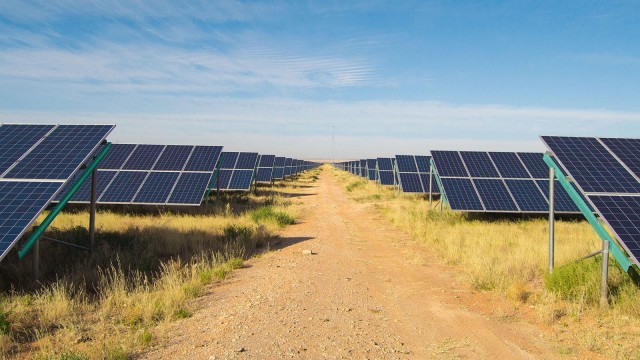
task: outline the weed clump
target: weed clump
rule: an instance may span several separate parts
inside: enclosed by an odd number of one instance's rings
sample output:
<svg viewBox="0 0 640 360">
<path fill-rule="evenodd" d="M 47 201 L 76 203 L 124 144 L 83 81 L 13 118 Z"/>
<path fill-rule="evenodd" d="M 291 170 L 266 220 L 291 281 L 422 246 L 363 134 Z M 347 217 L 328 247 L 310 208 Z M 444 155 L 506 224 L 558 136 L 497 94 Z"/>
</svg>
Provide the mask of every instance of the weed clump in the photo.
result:
<svg viewBox="0 0 640 360">
<path fill-rule="evenodd" d="M 293 224 L 295 221 L 294 217 L 288 213 L 284 211 L 277 210 L 271 206 L 267 206 L 259 208 L 251 213 L 251 217 L 255 223 L 261 223 L 267 221 L 272 221 L 277 223 L 281 227 Z"/>
<path fill-rule="evenodd" d="M 600 291 L 599 287 L 600 283 L 600 275 L 601 261 L 594 259 L 589 259 L 572 263 L 558 267 L 551 273 L 545 274 L 545 284 L 546 288 L 565 300 L 581 303 L 594 304 L 598 303 Z"/>
</svg>

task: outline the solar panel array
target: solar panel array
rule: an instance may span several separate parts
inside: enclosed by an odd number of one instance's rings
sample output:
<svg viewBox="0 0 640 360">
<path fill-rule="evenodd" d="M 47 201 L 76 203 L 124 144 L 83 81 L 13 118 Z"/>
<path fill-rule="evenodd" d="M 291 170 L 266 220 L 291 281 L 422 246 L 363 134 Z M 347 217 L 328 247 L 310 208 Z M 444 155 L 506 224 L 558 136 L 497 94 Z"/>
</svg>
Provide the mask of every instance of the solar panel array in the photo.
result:
<svg viewBox="0 0 640 360">
<path fill-rule="evenodd" d="M 376 178 L 379 183 L 383 185 L 395 185 L 394 159 L 390 158 L 376 158 Z"/>
<path fill-rule="evenodd" d="M 556 161 L 573 180 L 575 185 L 582 193 L 598 215 L 603 219 L 615 234 L 620 243 L 631 256 L 634 263 L 640 267 L 640 139 L 541 136 L 543 141 L 552 153 Z"/>
<path fill-rule="evenodd" d="M 97 203 L 104 204 L 184 205 L 196 206 L 200 205 L 216 168 L 222 150 L 222 146 L 162 145 L 132 144 L 114 144 L 100 165 L 97 174 L 98 181 L 96 191 Z M 71 202 L 86 203 L 90 201 L 91 183 L 87 181 L 72 198 Z"/>
<path fill-rule="evenodd" d="M 432 158 L 436 172 L 442 186 L 442 190 L 452 210 L 479 212 L 545 213 L 549 210 L 548 197 L 548 168 L 543 160 L 543 155 L 539 153 L 448 151 L 432 151 Z M 557 186 L 555 198 L 556 211 L 560 213 L 579 213 L 579 210 L 561 186 Z"/>
<path fill-rule="evenodd" d="M 257 172 L 256 177 L 256 182 L 266 182 L 270 183 L 273 179 L 274 165 L 275 159 L 275 155 L 259 155 Z"/>
<path fill-rule="evenodd" d="M 54 197 L 95 151 L 113 129 L 115 125 L 44 125 L 0 124 L 0 260 L 4 258 L 10 250 L 43 210 L 50 204 Z"/>
<path fill-rule="evenodd" d="M 286 158 L 284 157 L 275 157 L 274 162 L 273 175 L 273 179 L 277 180 L 282 179 L 284 179 L 285 173 L 285 164 Z"/>
<path fill-rule="evenodd" d="M 223 152 L 222 157 L 219 175 L 215 187 L 222 191 L 249 191 L 253 182 L 258 158 L 258 153 L 252 152 Z"/>
<path fill-rule="evenodd" d="M 398 182 L 403 192 L 412 193 L 427 193 L 437 194 L 438 190 L 437 186 L 431 177 L 431 172 L 430 168 L 431 156 L 413 155 L 396 155 L 396 167 L 398 175 Z"/>
</svg>

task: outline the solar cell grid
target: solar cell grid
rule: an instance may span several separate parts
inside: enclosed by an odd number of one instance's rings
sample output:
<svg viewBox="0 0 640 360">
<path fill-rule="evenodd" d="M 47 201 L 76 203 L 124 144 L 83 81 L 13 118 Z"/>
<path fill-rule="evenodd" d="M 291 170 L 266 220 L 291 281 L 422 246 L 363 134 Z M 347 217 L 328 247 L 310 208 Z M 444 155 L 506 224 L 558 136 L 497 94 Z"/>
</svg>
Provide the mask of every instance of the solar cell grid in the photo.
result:
<svg viewBox="0 0 640 360">
<path fill-rule="evenodd" d="M 113 128 L 113 125 L 59 125 L 52 131 L 6 174 L 4 178 L 23 179 L 56 179 L 65 180 L 75 173 Z"/>
<path fill-rule="evenodd" d="M 379 171 L 379 180 L 381 185 L 395 185 L 394 176 L 394 175 L 393 171 L 389 171 L 385 170 L 386 171 Z"/>
<path fill-rule="evenodd" d="M 610 138 L 601 138 L 601 140 L 607 147 L 612 152 L 638 177 L 640 177 L 640 139 Z"/>
<path fill-rule="evenodd" d="M 41 182 L 37 181 L 31 182 L 5 181 L 0 181 L 0 261 L 6 256 L 8 251 L 24 233 L 29 225 L 33 222 L 49 203 L 54 194 L 61 188 L 62 184 L 58 182 Z"/>
<path fill-rule="evenodd" d="M 187 161 L 193 150 L 194 146 L 176 145 L 167 145 L 162 153 L 153 167 L 153 170 L 160 171 L 181 171 L 185 166 Z"/>
<path fill-rule="evenodd" d="M 121 168 L 125 162 L 131 155 L 134 151 L 137 145 L 135 144 L 112 144 L 107 154 L 100 163 L 99 166 L 100 169 L 113 169 L 117 170 Z"/>
<path fill-rule="evenodd" d="M 253 170 L 234 170 L 234 171 L 229 183 L 229 189 L 234 190 L 249 190 L 253 179 Z"/>
<path fill-rule="evenodd" d="M 223 152 L 222 155 L 221 165 L 221 169 L 234 169 L 236 165 L 239 154 L 238 152 Z"/>
<path fill-rule="evenodd" d="M 438 173 L 440 177 L 470 177 L 463 163 L 462 159 L 457 151 L 432 151 L 432 157 L 436 165 Z"/>
<path fill-rule="evenodd" d="M 430 173 L 431 164 L 431 157 L 429 156 L 424 156 L 416 155 L 415 158 L 418 169 L 418 172 L 423 173 Z"/>
<path fill-rule="evenodd" d="M 377 163 L 378 169 L 382 171 L 387 170 L 391 171 L 392 169 L 393 171 L 393 163 L 391 158 L 377 158 Z"/>
<path fill-rule="evenodd" d="M 474 179 L 473 181 L 478 192 L 487 211 L 509 211 L 516 212 L 519 210 L 502 180 L 498 179 Z"/>
<path fill-rule="evenodd" d="M 585 193 L 640 193 L 640 183 L 596 138 L 560 137 L 552 137 L 542 136 L 543 141 L 550 147 L 554 155 L 582 189 Z"/>
<path fill-rule="evenodd" d="M 165 204 L 180 174 L 177 172 L 150 172 L 147 178 L 135 197 L 132 202 L 136 203 L 161 204 Z"/>
<path fill-rule="evenodd" d="M 0 175 L 4 173 L 10 167 L 49 132 L 55 126 L 51 125 L 31 125 L 5 124 L 0 127 Z"/>
<path fill-rule="evenodd" d="M 580 211 L 573 201 L 569 195 L 564 189 L 557 179 L 555 180 L 554 191 L 554 211 L 559 212 L 567 212 L 576 213 Z M 548 202 L 549 196 L 549 180 L 536 180 L 536 183 L 544 195 L 545 198 Z"/>
<path fill-rule="evenodd" d="M 275 155 L 260 155 L 259 167 L 273 167 L 274 165 L 275 159 Z"/>
<path fill-rule="evenodd" d="M 168 200 L 168 204 L 183 205 L 200 205 L 208 187 L 212 175 L 211 173 L 197 172 L 182 172 Z"/>
<path fill-rule="evenodd" d="M 238 160 L 235 167 L 237 169 L 255 169 L 257 161 L 258 154 L 256 153 L 241 152 L 238 157 Z"/>
<path fill-rule="evenodd" d="M 496 166 L 502 178 L 530 178 L 530 176 L 526 169 L 516 154 L 512 152 L 490 152 L 489 154 L 491 158 Z"/>
<path fill-rule="evenodd" d="M 154 165 L 160 156 L 165 146 L 166 145 L 147 145 L 139 144 L 124 165 L 123 164 L 122 169 L 129 170 L 147 170 L 152 169 Z"/>
<path fill-rule="evenodd" d="M 469 173 L 471 177 L 478 178 L 495 178 L 499 177 L 499 175 L 489 156 L 487 152 L 479 152 L 462 151 L 460 154 Z"/>
<path fill-rule="evenodd" d="M 399 173 L 400 172 L 413 172 L 417 173 L 418 171 L 414 156 L 412 155 L 396 155 L 396 161 Z"/>
<path fill-rule="evenodd" d="M 222 146 L 195 146 L 187 163 L 183 171 L 192 171 L 213 172 L 218 164 L 219 159 L 222 152 Z"/>
<path fill-rule="evenodd" d="M 621 241 L 621 243 L 628 253 L 632 255 L 632 258 L 637 265 L 640 258 L 640 195 L 629 196 L 605 195 L 589 195 L 588 197 L 609 226 Z"/>
<path fill-rule="evenodd" d="M 521 212 L 548 212 L 549 208 L 549 205 L 546 198 L 534 182 L 534 180 L 508 180 L 510 179 L 504 181 L 520 208 Z"/>
<path fill-rule="evenodd" d="M 454 210 L 477 211 L 484 211 L 484 208 L 470 179 L 462 178 L 440 178 L 444 188 L 445 194 L 450 206 Z"/>
<path fill-rule="evenodd" d="M 149 172 L 129 171 L 120 171 L 115 177 L 104 192 L 99 197 L 98 201 L 102 203 L 130 203 L 147 176 Z"/>
<path fill-rule="evenodd" d="M 401 184 L 403 192 L 420 193 L 424 192 L 418 173 L 399 173 L 399 177 Z"/>
<path fill-rule="evenodd" d="M 539 179 L 549 179 L 549 169 L 543 159 L 543 153 L 526 153 L 521 152 L 516 153 L 530 174 L 532 178 Z"/>
<path fill-rule="evenodd" d="M 256 180 L 260 182 L 272 182 L 273 168 L 258 168 L 256 176 Z"/>
<path fill-rule="evenodd" d="M 227 169 L 221 169 L 218 173 L 218 177 L 216 180 L 216 186 L 214 187 L 221 189 L 227 189 L 229 186 L 229 182 L 233 173 L 233 170 Z"/>
</svg>

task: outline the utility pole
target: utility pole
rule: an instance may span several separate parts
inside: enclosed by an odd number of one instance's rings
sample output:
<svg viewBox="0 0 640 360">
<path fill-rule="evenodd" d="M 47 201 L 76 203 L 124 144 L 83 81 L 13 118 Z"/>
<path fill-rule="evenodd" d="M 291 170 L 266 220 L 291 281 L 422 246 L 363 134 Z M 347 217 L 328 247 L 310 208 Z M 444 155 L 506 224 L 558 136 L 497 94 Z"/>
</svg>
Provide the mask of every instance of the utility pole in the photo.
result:
<svg viewBox="0 0 640 360">
<path fill-rule="evenodd" d="M 336 125 L 332 124 L 332 140 L 331 157 L 331 162 L 333 166 L 335 160 L 334 159 L 334 153 L 335 135 L 335 126 Z"/>
</svg>

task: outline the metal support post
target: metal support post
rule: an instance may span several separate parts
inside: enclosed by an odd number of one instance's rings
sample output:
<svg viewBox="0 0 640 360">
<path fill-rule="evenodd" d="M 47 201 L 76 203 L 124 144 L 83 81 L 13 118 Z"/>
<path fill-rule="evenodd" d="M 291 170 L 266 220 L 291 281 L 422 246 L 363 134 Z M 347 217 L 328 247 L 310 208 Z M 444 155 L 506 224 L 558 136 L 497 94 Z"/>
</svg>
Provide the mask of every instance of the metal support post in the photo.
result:
<svg viewBox="0 0 640 360">
<path fill-rule="evenodd" d="M 432 207 L 432 182 L 433 172 L 433 168 L 430 164 L 429 189 L 429 208 L 431 211 Z"/>
<path fill-rule="evenodd" d="M 608 305 L 608 268 L 609 252 L 609 248 L 610 240 L 603 240 L 602 255 L 602 262 L 601 283 L 601 287 L 600 304 L 601 308 L 606 308 Z"/>
<path fill-rule="evenodd" d="M 91 191 L 90 208 L 89 231 L 89 250 L 92 257 L 93 255 L 95 243 L 95 231 L 96 213 L 97 175 L 97 169 L 93 169 L 91 177 Z"/>
<path fill-rule="evenodd" d="M 36 240 L 33 246 L 33 275 L 34 279 L 36 282 L 40 280 L 40 254 L 39 247 L 40 241 L 38 240 L 40 239 Z"/>
<path fill-rule="evenodd" d="M 553 272 L 554 266 L 554 231 L 555 219 L 554 206 L 555 198 L 554 194 L 555 180 L 555 171 L 553 167 L 550 167 L 549 170 L 549 249 L 548 270 L 550 273 Z"/>
</svg>

